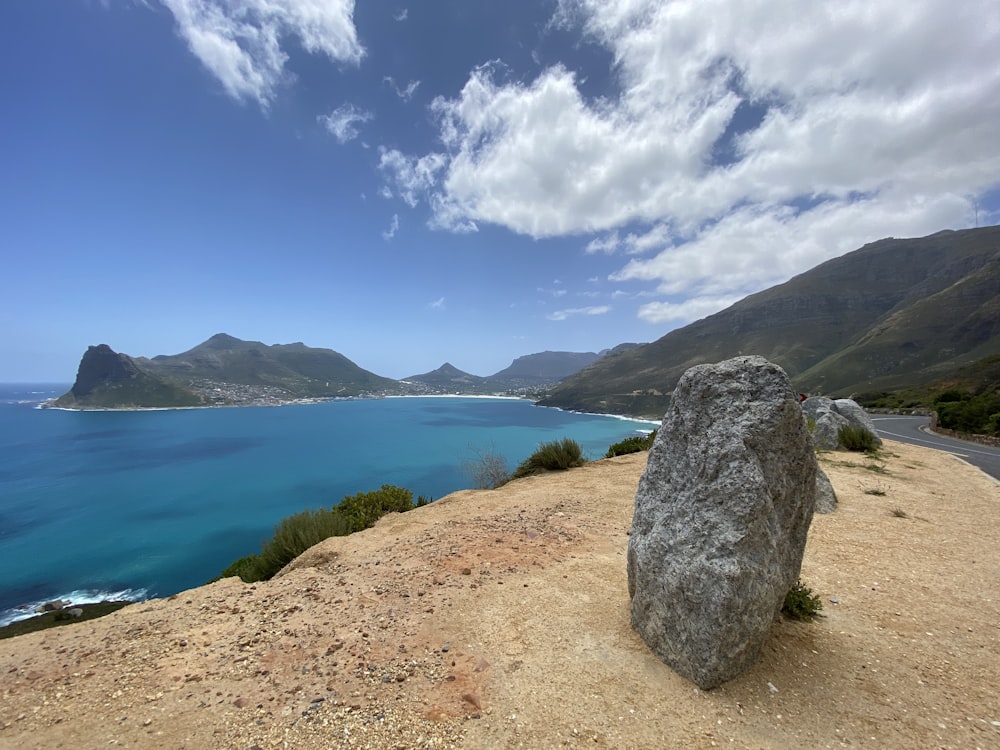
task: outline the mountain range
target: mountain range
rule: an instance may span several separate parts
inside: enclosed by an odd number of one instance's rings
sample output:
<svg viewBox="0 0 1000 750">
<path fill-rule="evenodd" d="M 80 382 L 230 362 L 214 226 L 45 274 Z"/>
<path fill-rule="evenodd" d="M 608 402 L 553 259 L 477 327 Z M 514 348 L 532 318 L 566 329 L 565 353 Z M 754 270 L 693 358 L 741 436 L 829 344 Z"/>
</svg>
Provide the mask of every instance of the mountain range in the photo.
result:
<svg viewBox="0 0 1000 750">
<path fill-rule="evenodd" d="M 598 353 L 545 352 L 516 359 L 508 368 L 486 378 L 467 374 L 447 363 L 435 371 L 400 381 L 383 377 L 362 368 L 335 350 L 309 347 L 302 343 L 267 345 L 257 341 L 245 341 L 221 332 L 182 354 L 135 358 L 114 351 L 106 344 L 89 347 L 81 361 L 75 383 L 70 391 L 49 405 L 67 408 L 152 408 L 252 404 L 277 404 L 297 400 L 386 395 L 441 393 L 499 393 L 548 386 L 598 359 Z"/>
<path fill-rule="evenodd" d="M 603 354 L 591 352 L 582 353 L 546 351 L 517 358 L 506 368 L 490 376 L 482 377 L 467 373 L 447 363 L 433 371 L 404 378 L 404 383 L 419 383 L 443 392 L 482 393 L 494 393 L 500 391 L 537 389 L 553 385 L 599 359 Z"/>
<path fill-rule="evenodd" d="M 943 382 L 957 373 L 993 372 L 969 366 L 1000 353 L 1000 227 L 941 232 L 920 239 L 883 239 L 824 263 L 784 283 L 752 295 L 722 311 L 667 334 L 650 344 L 623 344 L 600 353 L 544 352 L 520 357 L 498 373 L 483 377 L 466 373 L 447 362 L 436 370 L 396 381 L 365 370 L 337 351 L 309 347 L 301 343 L 269 346 L 220 333 L 182 354 L 135 359 L 102 345 L 90 347 L 83 357 L 74 387 L 52 405 L 77 408 L 112 408 L 277 403 L 301 399 L 425 393 L 494 393 L 545 394 L 539 404 L 579 411 L 658 417 L 664 413 L 677 380 L 690 366 L 755 353 L 782 366 L 802 393 L 853 397 Z"/>
<path fill-rule="evenodd" d="M 671 332 L 653 342 L 603 358 L 558 384 L 540 404 L 581 411 L 662 416 L 678 378 L 692 365 L 757 353 L 783 367 L 801 392 L 837 396 L 857 396 L 866 392 L 895 390 L 940 381 L 969 363 L 1000 353 L 1000 226 L 956 231 L 943 231 L 921 239 L 883 239 L 824 263 L 780 285 L 749 296 L 725 310 Z"/>
</svg>

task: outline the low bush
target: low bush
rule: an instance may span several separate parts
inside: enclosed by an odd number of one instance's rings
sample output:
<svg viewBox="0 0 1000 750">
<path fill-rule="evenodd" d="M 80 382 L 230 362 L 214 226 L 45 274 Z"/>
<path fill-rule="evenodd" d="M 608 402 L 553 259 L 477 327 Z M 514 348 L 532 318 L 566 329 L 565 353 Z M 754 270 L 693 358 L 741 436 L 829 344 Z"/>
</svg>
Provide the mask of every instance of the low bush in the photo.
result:
<svg viewBox="0 0 1000 750">
<path fill-rule="evenodd" d="M 383 516 L 391 512 L 404 512 L 413 508 L 413 496 L 410 490 L 385 484 L 378 490 L 345 497 L 334 510 L 345 518 L 348 524 L 347 534 L 363 530 L 372 526 Z"/>
<path fill-rule="evenodd" d="M 819 596 L 814 594 L 812 590 L 799 581 L 794 584 L 785 597 L 781 612 L 786 618 L 799 621 L 810 622 L 818 618 L 823 607 L 822 601 Z"/>
<path fill-rule="evenodd" d="M 247 583 L 270 579 L 286 565 L 309 548 L 332 536 L 344 536 L 371 527 L 383 516 L 391 512 L 402 512 L 428 504 L 429 500 L 421 496 L 414 507 L 411 490 L 384 484 L 380 489 L 345 497 L 339 505 L 327 509 L 307 510 L 282 519 L 276 527 L 273 536 L 263 544 L 261 553 L 246 556 L 235 561 L 222 572 L 221 577 L 237 576 Z"/>
<path fill-rule="evenodd" d="M 586 461 L 582 454 L 581 446 L 575 441 L 569 438 L 564 438 L 560 441 L 555 441 L 541 444 L 538 449 L 522 462 L 516 469 L 511 478 L 515 479 L 555 470 L 564 470 L 583 465 Z"/>
<path fill-rule="evenodd" d="M 658 430 L 654 430 L 647 435 L 641 436 L 631 436 L 611 445 L 608 449 L 605 457 L 610 458 L 617 456 L 624 455 L 647 450 L 651 448 Z"/>
<path fill-rule="evenodd" d="M 876 436 L 863 427 L 852 425 L 845 425 L 838 430 L 838 440 L 841 446 L 850 451 L 865 452 L 871 452 L 875 451 L 879 448 Z"/>
</svg>

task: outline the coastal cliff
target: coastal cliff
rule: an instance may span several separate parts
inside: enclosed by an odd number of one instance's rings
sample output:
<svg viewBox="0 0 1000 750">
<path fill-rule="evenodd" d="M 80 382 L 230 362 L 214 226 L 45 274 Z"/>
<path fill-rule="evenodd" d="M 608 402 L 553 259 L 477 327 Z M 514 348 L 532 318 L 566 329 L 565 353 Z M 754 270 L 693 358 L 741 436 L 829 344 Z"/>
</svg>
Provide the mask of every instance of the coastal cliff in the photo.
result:
<svg viewBox="0 0 1000 750">
<path fill-rule="evenodd" d="M 89 347 L 81 359 L 75 381 L 70 391 L 52 402 L 51 406 L 66 408 L 123 408 L 135 406 L 154 407 L 177 407 L 202 405 L 206 401 L 197 394 L 191 391 L 141 369 L 133 358 L 113 350 L 106 344 Z"/>
</svg>

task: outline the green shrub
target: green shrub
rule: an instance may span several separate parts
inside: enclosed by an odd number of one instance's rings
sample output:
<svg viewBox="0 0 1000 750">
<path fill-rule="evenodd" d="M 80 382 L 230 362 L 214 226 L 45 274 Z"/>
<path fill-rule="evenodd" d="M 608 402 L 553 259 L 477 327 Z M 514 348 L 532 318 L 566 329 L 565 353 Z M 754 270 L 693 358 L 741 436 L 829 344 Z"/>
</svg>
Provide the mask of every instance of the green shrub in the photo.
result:
<svg viewBox="0 0 1000 750">
<path fill-rule="evenodd" d="M 634 453 L 651 449 L 658 430 L 653 430 L 650 434 L 643 436 L 631 436 L 611 445 L 606 454 L 607 458 Z"/>
<path fill-rule="evenodd" d="M 964 398 L 959 398 L 960 392 L 952 391 L 940 395 L 934 402 L 938 416 L 938 422 L 941 427 L 967 433 L 993 435 L 1000 435 L 1000 393 L 986 393 L 978 395 L 964 394 Z"/>
<path fill-rule="evenodd" d="M 546 471 L 563 470 L 583 465 L 586 461 L 582 454 L 582 449 L 576 441 L 569 438 L 564 438 L 560 441 L 555 441 L 541 444 L 538 449 L 518 466 L 511 478 L 515 479 L 541 473 Z"/>
<path fill-rule="evenodd" d="M 819 617 L 823 606 L 820 596 L 814 594 L 810 588 L 805 586 L 799 581 L 787 592 L 781 612 L 786 618 L 799 621 L 808 622 L 812 621 Z"/>
<path fill-rule="evenodd" d="M 413 507 L 412 492 L 406 489 L 390 485 L 383 485 L 379 490 L 348 496 L 343 499 L 336 509 L 348 522 L 347 534 L 363 530 L 372 526 L 384 515 L 391 512 L 405 512 Z"/>
<path fill-rule="evenodd" d="M 863 427 L 851 425 L 845 425 L 838 430 L 838 441 L 844 448 L 850 451 L 865 452 L 870 452 L 878 449 L 878 445 L 877 438 L 869 431 Z"/>
<path fill-rule="evenodd" d="M 347 496 L 334 508 L 304 511 L 282 519 L 276 527 L 272 537 L 264 543 L 260 554 L 246 556 L 235 561 L 223 571 L 221 577 L 237 576 L 247 583 L 270 579 L 286 565 L 309 548 L 330 537 L 347 535 L 371 527 L 386 513 L 407 511 L 414 507 L 411 490 L 384 484 L 379 490 Z M 425 505 L 430 501 L 422 496 L 417 499 L 416 508 Z"/>
</svg>

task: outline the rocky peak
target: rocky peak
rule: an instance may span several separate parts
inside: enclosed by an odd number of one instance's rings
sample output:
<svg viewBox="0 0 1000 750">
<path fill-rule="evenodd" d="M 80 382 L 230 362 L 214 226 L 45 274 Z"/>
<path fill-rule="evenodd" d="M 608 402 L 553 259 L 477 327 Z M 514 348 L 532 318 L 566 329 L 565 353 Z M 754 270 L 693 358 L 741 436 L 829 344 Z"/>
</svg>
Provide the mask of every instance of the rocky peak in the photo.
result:
<svg viewBox="0 0 1000 750">
<path fill-rule="evenodd" d="M 72 394 L 78 398 L 84 397 L 91 393 L 96 386 L 110 382 L 116 382 L 128 380 L 136 377 L 141 372 L 135 363 L 128 355 L 117 353 L 106 344 L 94 346 L 89 346 L 82 358 L 79 367 L 75 383 L 71 390 Z"/>
</svg>

